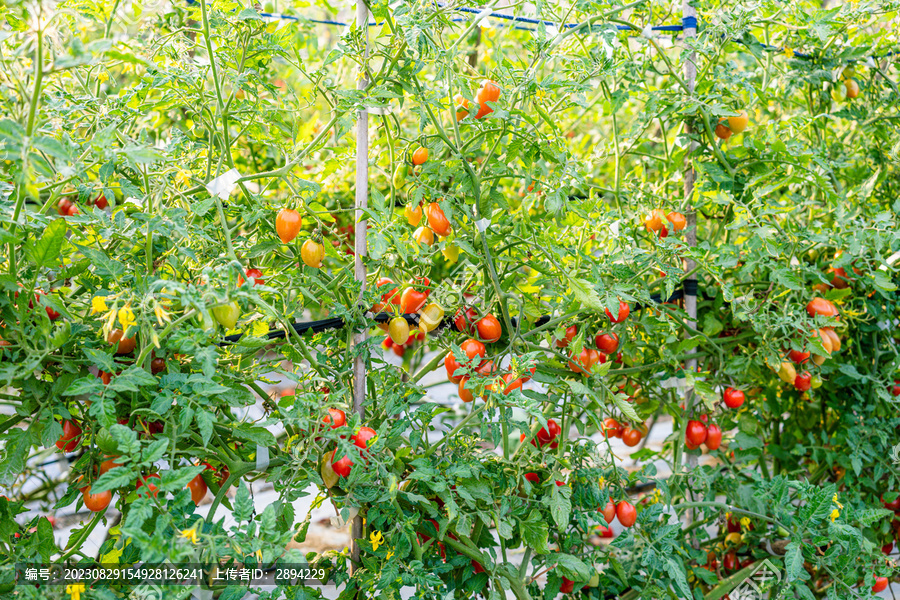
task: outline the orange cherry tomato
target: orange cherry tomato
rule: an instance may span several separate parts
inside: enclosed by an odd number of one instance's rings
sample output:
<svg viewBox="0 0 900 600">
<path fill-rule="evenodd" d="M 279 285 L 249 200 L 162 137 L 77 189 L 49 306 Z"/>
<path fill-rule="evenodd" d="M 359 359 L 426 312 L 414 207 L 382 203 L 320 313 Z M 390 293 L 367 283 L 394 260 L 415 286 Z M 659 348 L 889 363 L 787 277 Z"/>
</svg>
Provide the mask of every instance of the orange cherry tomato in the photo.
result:
<svg viewBox="0 0 900 600">
<path fill-rule="evenodd" d="M 440 206 L 436 201 L 428 204 L 425 210 L 430 229 L 440 236 L 445 237 L 451 234 L 451 225 Z"/>
<path fill-rule="evenodd" d="M 429 157 L 429 153 L 428 148 L 423 146 L 418 148 L 413 152 L 412 159 L 412 163 L 417 166 L 422 164 L 426 162 Z"/>
<path fill-rule="evenodd" d="M 82 489 L 83 500 L 86 507 L 93 512 L 100 512 L 105 510 L 110 504 L 112 495 L 109 490 L 95 494 L 91 494 L 91 486 L 88 486 Z"/>
<path fill-rule="evenodd" d="M 491 314 L 488 314 L 476 323 L 476 328 L 479 336 L 486 342 L 491 343 L 498 341 L 502 334 L 502 327 L 498 319 Z"/>
<path fill-rule="evenodd" d="M 280 210 L 276 217 L 276 231 L 283 243 L 288 243 L 294 239 L 298 234 L 302 225 L 302 219 L 299 213 L 292 209 L 285 209 Z"/>
</svg>

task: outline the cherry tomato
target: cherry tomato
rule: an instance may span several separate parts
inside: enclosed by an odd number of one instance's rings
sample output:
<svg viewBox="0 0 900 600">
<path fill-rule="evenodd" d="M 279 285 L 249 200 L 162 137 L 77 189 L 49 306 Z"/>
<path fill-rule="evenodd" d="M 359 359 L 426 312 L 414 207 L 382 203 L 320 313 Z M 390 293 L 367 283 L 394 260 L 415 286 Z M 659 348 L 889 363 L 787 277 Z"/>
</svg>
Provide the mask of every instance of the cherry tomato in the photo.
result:
<svg viewBox="0 0 900 600">
<path fill-rule="evenodd" d="M 540 477 L 536 473 L 532 472 L 528 472 L 524 474 L 524 479 L 529 482 L 533 485 L 539 485 L 540 481 Z"/>
<path fill-rule="evenodd" d="M 672 211 L 674 212 L 670 212 L 666 215 L 666 219 L 672 224 L 672 230 L 676 232 L 683 230 L 686 226 L 686 220 L 685 216 L 681 213 Z"/>
<path fill-rule="evenodd" d="M 403 345 L 409 338 L 410 332 L 408 323 L 404 317 L 394 317 L 389 324 L 389 335 L 394 344 Z"/>
<path fill-rule="evenodd" d="M 98 474 L 102 475 L 113 468 L 117 467 L 122 466 L 121 463 L 116 462 L 116 459 L 120 457 L 113 456 L 102 462 L 99 467 Z"/>
<path fill-rule="evenodd" d="M 368 447 L 370 441 L 377 436 L 377 432 L 370 427 L 364 426 L 359 429 L 359 431 L 351 437 L 351 441 L 358 447 L 364 450 Z"/>
<path fill-rule="evenodd" d="M 466 403 L 472 402 L 474 399 L 474 394 L 472 390 L 466 388 L 466 385 L 469 380 L 469 376 L 464 376 L 459 378 L 458 389 L 458 394 L 461 400 Z"/>
<path fill-rule="evenodd" d="M 728 126 L 732 133 L 741 133 L 746 130 L 749 123 L 749 118 L 746 110 L 742 110 L 736 115 L 727 117 Z"/>
<path fill-rule="evenodd" d="M 147 495 L 152 494 L 155 499 L 158 495 L 159 490 L 158 486 L 150 481 L 152 479 L 160 480 L 160 476 L 157 474 L 150 474 L 146 476 L 139 478 L 136 484 L 136 488 L 139 495 Z M 146 484 L 147 489 L 142 491 L 141 489 Z"/>
<path fill-rule="evenodd" d="M 67 198 L 63 198 L 58 202 L 57 209 L 58 214 L 62 216 L 66 216 L 69 210 L 73 203 Z"/>
<path fill-rule="evenodd" d="M 105 194 L 101 193 L 94 200 L 94 204 L 98 209 L 103 210 L 108 207 L 108 202 L 106 198 Z"/>
<path fill-rule="evenodd" d="M 100 512 L 105 510 L 110 504 L 112 495 L 111 491 L 107 490 L 96 494 L 91 494 L 91 486 L 86 486 L 82 491 L 84 504 L 91 512 Z"/>
<path fill-rule="evenodd" d="M 715 135 L 719 138 L 723 140 L 728 140 L 731 136 L 733 132 L 727 125 L 727 119 L 721 118 L 715 128 Z"/>
<path fill-rule="evenodd" d="M 481 360 L 475 360 L 476 356 L 480 359 L 484 359 L 486 353 L 486 349 L 483 343 L 473 339 L 466 339 L 460 346 L 461 349 L 470 360 L 480 365 Z"/>
<path fill-rule="evenodd" d="M 123 355 L 129 354 L 133 352 L 136 346 L 136 341 L 135 337 L 125 338 L 124 333 L 121 329 L 114 329 L 108 334 L 107 341 L 111 344 L 117 344 L 116 354 Z"/>
<path fill-rule="evenodd" d="M 190 481 L 188 483 L 186 487 L 190 490 L 192 501 L 193 499 L 194 504 L 198 506 L 206 495 L 208 489 L 207 485 L 199 473 Z"/>
<path fill-rule="evenodd" d="M 707 437 L 705 443 L 709 451 L 716 450 L 720 447 L 722 438 L 722 432 L 720 426 L 713 424 L 707 428 Z"/>
<path fill-rule="evenodd" d="M 580 373 L 586 376 L 589 375 L 594 363 L 599 359 L 599 353 L 596 355 L 592 355 L 592 350 L 584 346 L 577 357 L 573 354 L 568 364 L 569 369 L 576 373 Z"/>
<path fill-rule="evenodd" d="M 896 499 L 892 501 L 884 501 L 884 495 L 882 495 L 880 499 L 885 509 L 887 509 L 895 512 L 900 511 L 900 494 Z"/>
<path fill-rule="evenodd" d="M 620 501 L 616 507 L 616 515 L 620 523 L 624 527 L 629 528 L 635 524 L 636 520 L 636 509 L 629 501 Z"/>
<path fill-rule="evenodd" d="M 797 375 L 794 381 L 794 385 L 797 390 L 803 392 L 808 391 L 811 387 L 811 375 L 807 372 Z"/>
<path fill-rule="evenodd" d="M 643 437 L 640 431 L 632 428 L 628 426 L 623 432 L 621 437 L 626 446 L 633 447 L 638 445 Z"/>
<path fill-rule="evenodd" d="M 739 569 L 739 566 L 736 553 L 734 550 L 730 550 L 725 554 L 723 562 L 723 566 L 726 571 L 735 571 Z"/>
<path fill-rule="evenodd" d="M 424 307 L 421 312 L 419 325 L 422 330 L 422 338 L 424 338 L 425 331 L 431 331 L 438 327 L 443 319 L 444 313 L 443 307 L 436 303 L 432 302 Z"/>
<path fill-rule="evenodd" d="M 454 97 L 454 104 L 456 108 L 455 110 L 456 120 L 459 121 L 463 119 L 469 115 L 469 104 L 468 100 L 461 95 L 457 93 Z"/>
<path fill-rule="evenodd" d="M 846 95 L 847 99 L 854 99 L 858 97 L 860 89 L 858 83 L 854 80 L 851 79 L 844 82 Z"/>
<path fill-rule="evenodd" d="M 470 563 L 472 567 L 474 574 L 478 574 L 485 573 L 485 570 L 482 565 L 473 559 L 470 562 Z"/>
<path fill-rule="evenodd" d="M 479 105 L 479 109 L 475 116 L 476 119 L 480 119 L 493 112 L 493 108 L 487 105 L 488 102 L 495 103 L 499 100 L 500 94 L 500 88 L 493 80 L 483 80 L 475 96 L 475 100 Z"/>
<path fill-rule="evenodd" d="M 212 315 L 218 323 L 228 330 L 234 329 L 241 315 L 241 309 L 237 302 L 233 301 L 219 306 L 216 306 L 211 309 Z"/>
<path fill-rule="evenodd" d="M 451 225 L 440 206 L 437 202 L 432 202 L 427 205 L 425 211 L 430 229 L 440 236 L 445 237 L 449 236 L 451 232 Z"/>
<path fill-rule="evenodd" d="M 413 287 L 407 287 L 401 295 L 400 306 L 401 312 L 405 314 L 414 314 L 424 307 L 427 300 L 427 294 Z"/>
<path fill-rule="evenodd" d="M 730 408 L 739 408 L 744 403 L 745 397 L 742 391 L 729 387 L 725 391 L 723 395 L 723 402 Z"/>
<path fill-rule="evenodd" d="M 423 213 L 421 205 L 417 205 L 413 208 L 411 205 L 407 205 L 404 210 L 404 214 L 409 224 L 414 227 L 418 227 L 422 219 Z"/>
<path fill-rule="evenodd" d="M 630 313 L 630 308 L 628 304 L 620 300 L 619 305 L 619 310 L 618 314 L 615 318 L 609 310 L 608 307 L 604 309 L 607 316 L 612 323 L 620 323 L 627 319 Z"/>
<path fill-rule="evenodd" d="M 345 425 L 346 423 L 346 416 L 343 410 L 335 408 L 328 408 L 328 414 L 323 418 L 323 422 L 332 429 L 336 429 Z"/>
<path fill-rule="evenodd" d="M 354 463 L 349 456 L 344 456 L 339 460 L 335 460 L 337 449 L 332 452 L 331 463 L 333 471 L 341 477 L 348 477 L 350 474 Z"/>
<path fill-rule="evenodd" d="M 707 427 L 701 421 L 695 420 L 690 420 L 688 423 L 685 435 L 686 437 L 686 441 L 690 443 L 694 448 L 698 447 L 706 441 L 708 433 Z"/>
<path fill-rule="evenodd" d="M 301 259 L 306 265 L 312 268 L 321 268 L 325 253 L 325 249 L 323 245 L 311 239 L 307 239 L 301 246 Z"/>
<path fill-rule="evenodd" d="M 400 304 L 400 296 L 398 288 L 393 280 L 386 277 L 382 277 L 377 280 L 376 285 L 376 289 L 383 294 L 381 297 L 384 303 Z"/>
<path fill-rule="evenodd" d="M 466 308 L 464 312 L 461 308 L 454 317 L 454 325 L 457 331 L 466 333 L 475 334 L 475 323 L 478 319 L 477 312 L 472 308 Z"/>
<path fill-rule="evenodd" d="M 875 577 L 875 583 L 872 588 L 872 593 L 879 593 L 883 591 L 887 588 L 889 582 L 887 577 Z"/>
<path fill-rule="evenodd" d="M 803 352 L 795 350 L 790 350 L 789 355 L 789 359 L 793 362 L 797 364 L 802 364 L 808 360 L 811 355 L 811 352 Z"/>
<path fill-rule="evenodd" d="M 151 361 L 151 373 L 155 375 L 165 370 L 166 368 L 166 361 L 161 358 L 153 358 Z"/>
<path fill-rule="evenodd" d="M 644 219 L 644 225 L 647 230 L 651 232 L 658 232 L 664 229 L 663 219 L 664 221 L 664 214 L 662 210 L 658 209 L 653 209 Z"/>
<path fill-rule="evenodd" d="M 66 452 L 72 452 L 79 443 L 82 430 L 77 422 L 70 420 L 65 420 L 63 423 L 63 433 L 56 443 L 57 448 Z"/>
<path fill-rule="evenodd" d="M 575 337 L 577 335 L 578 329 L 576 325 L 572 325 L 565 329 L 564 337 L 561 339 L 554 340 L 555 345 L 559 348 L 566 348 L 569 344 Z"/>
<path fill-rule="evenodd" d="M 417 166 L 422 164 L 426 162 L 429 157 L 429 151 L 427 147 L 422 146 L 418 148 L 413 152 L 412 157 L 412 161 L 413 165 Z"/>
<path fill-rule="evenodd" d="M 806 309 L 810 317 L 814 317 L 818 314 L 828 317 L 834 317 L 839 315 L 838 311 L 834 304 L 828 300 L 820 297 L 814 298 L 807 304 Z"/>
<path fill-rule="evenodd" d="M 420 227 L 414 231 L 413 237 L 417 244 L 422 245 L 432 246 L 435 241 L 433 232 L 430 228 L 426 227 Z"/>
<path fill-rule="evenodd" d="M 598 349 L 606 355 L 610 355 L 616 352 L 619 346 L 619 336 L 613 332 L 609 332 L 604 334 L 597 334 L 595 337 L 595 343 Z"/>
<path fill-rule="evenodd" d="M 80 210 L 77 206 L 73 204 L 68 207 L 66 214 L 68 216 L 74 216 L 80 214 Z"/>
<path fill-rule="evenodd" d="M 452 352 L 449 352 L 444 359 L 444 363 L 448 378 L 452 382 L 458 384 L 462 376 L 455 376 L 454 374 L 461 366 L 454 356 Z"/>
<path fill-rule="evenodd" d="M 623 426 L 614 418 L 607 418 L 603 421 L 602 430 L 605 436 L 618 438 L 622 437 L 624 430 Z"/>
<path fill-rule="evenodd" d="M 574 582 L 564 577 L 563 576 L 562 581 L 560 588 L 560 593 L 567 594 L 572 593 L 574 588 Z"/>
<path fill-rule="evenodd" d="M 829 339 L 831 343 L 831 351 L 832 353 L 840 351 L 842 344 L 839 335 L 835 332 L 833 328 L 827 327 L 823 327 L 820 331 L 820 335 Z"/>
<path fill-rule="evenodd" d="M 607 525 L 610 525 L 616 516 L 616 505 L 610 498 L 606 505 L 601 509 L 597 510 L 602 513 Z"/>
<path fill-rule="evenodd" d="M 498 341 L 502 334 L 502 327 L 498 319 L 491 314 L 488 314 L 476 323 L 476 327 L 479 337 L 483 339 L 486 342 L 490 343 Z"/>
<path fill-rule="evenodd" d="M 283 243 L 288 243 L 297 237 L 302 225 L 302 219 L 300 215 L 296 210 L 285 208 L 280 210 L 276 217 L 276 232 Z"/>
<path fill-rule="evenodd" d="M 512 373 L 508 373 L 502 377 L 504 383 L 503 394 L 507 395 L 514 390 L 521 388 L 523 383 L 522 379 L 516 377 Z"/>
</svg>

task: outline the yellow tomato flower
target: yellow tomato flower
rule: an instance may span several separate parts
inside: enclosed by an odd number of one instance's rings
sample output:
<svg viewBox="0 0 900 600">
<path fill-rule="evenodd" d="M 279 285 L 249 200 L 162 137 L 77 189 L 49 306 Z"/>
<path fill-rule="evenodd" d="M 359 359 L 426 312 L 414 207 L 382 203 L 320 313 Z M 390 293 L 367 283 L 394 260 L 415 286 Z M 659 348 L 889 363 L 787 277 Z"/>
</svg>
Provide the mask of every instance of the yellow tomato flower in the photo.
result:
<svg viewBox="0 0 900 600">
<path fill-rule="evenodd" d="M 390 550 L 386 556 L 386 560 L 390 560 L 394 555 L 394 552 Z"/>
<path fill-rule="evenodd" d="M 154 308 L 154 312 L 158 323 L 160 327 L 164 327 L 164 322 L 171 322 L 171 319 L 167 311 L 160 304 L 156 304 Z"/>
<path fill-rule="evenodd" d="M 788 58 L 793 58 L 794 56 L 794 51 L 792 48 L 785 46 L 783 50 L 784 55 Z"/>
<path fill-rule="evenodd" d="M 602 476 L 601 476 L 598 481 L 598 485 L 602 488 L 605 484 L 605 478 Z"/>
<path fill-rule="evenodd" d="M 834 509 L 831 513 L 830 518 L 833 523 L 840 515 L 840 513 L 838 509 Z"/>
<path fill-rule="evenodd" d="M 92 307 L 91 312 L 92 316 L 94 314 L 105 313 L 109 310 L 105 302 L 105 298 L 101 296 L 97 296 L 92 298 L 91 305 Z"/>
<path fill-rule="evenodd" d="M 835 505 L 836 504 L 839 509 L 843 509 L 844 508 L 842 504 L 838 501 L 838 497 L 836 493 L 835 493 L 833 497 L 833 501 Z"/>
<path fill-rule="evenodd" d="M 86 591 L 85 584 L 71 584 L 66 587 L 66 593 L 71 596 L 72 600 L 80 600 L 80 595 Z"/>
<path fill-rule="evenodd" d="M 378 547 L 384 544 L 384 539 L 382 534 L 379 530 L 378 532 L 372 532 L 370 535 L 370 542 L 372 545 L 373 551 L 377 551 Z"/>
<path fill-rule="evenodd" d="M 197 533 L 196 527 L 184 530 L 181 531 L 181 537 L 188 539 L 191 543 L 196 545 L 199 541 Z"/>
<path fill-rule="evenodd" d="M 745 529 L 749 529 L 751 522 L 749 518 L 748 517 L 744 517 L 740 519 L 740 523 L 743 528 Z"/>
<path fill-rule="evenodd" d="M 123 331 L 127 331 L 128 328 L 136 323 L 135 317 L 133 312 L 129 304 L 124 307 L 118 310 L 118 319 L 120 324 Z"/>
</svg>

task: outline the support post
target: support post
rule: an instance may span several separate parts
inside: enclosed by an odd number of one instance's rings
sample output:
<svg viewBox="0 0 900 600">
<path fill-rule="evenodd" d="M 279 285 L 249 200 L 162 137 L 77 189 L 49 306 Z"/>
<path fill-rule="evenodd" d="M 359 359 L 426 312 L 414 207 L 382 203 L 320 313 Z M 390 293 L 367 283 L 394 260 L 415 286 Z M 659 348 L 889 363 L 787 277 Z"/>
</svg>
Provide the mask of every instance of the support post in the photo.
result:
<svg viewBox="0 0 900 600">
<path fill-rule="evenodd" d="M 684 192 L 686 219 L 685 241 L 690 248 L 696 247 L 697 241 L 696 229 L 697 217 L 692 202 L 696 174 L 693 168 L 692 157 L 696 144 L 691 142 L 690 149 L 685 158 L 684 181 Z M 696 330 L 697 308 L 697 281 L 695 275 L 691 275 L 684 281 L 684 305 L 688 318 L 687 324 Z M 691 5 L 692 0 L 683 0 L 682 8 L 683 14 L 683 36 L 686 44 L 696 37 L 696 9 Z M 696 53 L 692 51 L 683 66 L 683 77 L 691 95 L 694 93 L 696 78 Z M 686 388 L 685 393 L 685 411 L 691 411 L 694 401 L 693 388 Z M 686 455 L 685 465 L 689 471 L 697 466 L 697 457 L 692 455 Z M 686 362 L 687 372 L 696 373 L 697 360 L 693 358 Z M 685 272 L 691 273 L 696 265 L 693 259 L 687 258 L 684 265 Z M 689 136 L 692 132 L 691 122 L 685 121 L 684 133 Z"/>
<path fill-rule="evenodd" d="M 356 148 L 355 211 L 355 280 L 360 283 L 360 294 L 365 290 L 366 280 L 366 266 L 364 261 L 367 251 L 366 235 L 367 231 L 367 223 L 364 211 L 367 207 L 368 195 L 368 114 L 364 109 L 358 112 Z M 353 360 L 353 409 L 360 417 L 364 417 L 364 403 L 366 391 L 366 356 L 357 353 Z M 351 561 L 350 572 L 351 576 L 359 568 L 360 551 L 359 540 L 363 534 L 363 522 L 361 514 L 351 520 L 351 540 L 350 545 Z M 357 26 L 361 28 L 365 41 L 364 58 L 368 59 L 368 9 L 364 0 L 356 0 L 356 16 Z M 357 86 L 361 90 L 366 88 L 368 84 L 366 73 L 367 60 L 364 60 Z M 367 338 L 367 329 L 354 333 L 354 347 L 364 344 Z"/>
</svg>

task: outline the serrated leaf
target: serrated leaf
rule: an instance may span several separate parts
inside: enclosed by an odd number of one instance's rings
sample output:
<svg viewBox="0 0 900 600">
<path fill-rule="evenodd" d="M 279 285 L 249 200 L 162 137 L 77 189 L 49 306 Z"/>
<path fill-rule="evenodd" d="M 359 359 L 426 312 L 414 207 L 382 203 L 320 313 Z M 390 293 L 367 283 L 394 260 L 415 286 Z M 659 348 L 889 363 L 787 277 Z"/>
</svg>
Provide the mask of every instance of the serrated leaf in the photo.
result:
<svg viewBox="0 0 900 600">
<path fill-rule="evenodd" d="M 249 521 L 252 515 L 253 509 L 253 502 L 250 496 L 249 489 L 242 480 L 239 484 L 233 504 L 233 516 L 236 521 L 241 522 Z"/>
<path fill-rule="evenodd" d="M 519 530 L 521 538 L 525 544 L 539 554 L 543 554 L 548 551 L 547 544 L 549 534 L 549 530 L 547 524 L 537 510 L 533 510 L 528 516 L 526 520 L 519 520 Z"/>
<path fill-rule="evenodd" d="M 194 417 L 198 427 L 204 446 L 207 446 L 213 432 L 213 428 L 215 421 L 213 414 L 209 410 L 201 409 L 196 412 Z"/>
<path fill-rule="evenodd" d="M 161 459 L 164 455 L 169 445 L 169 440 L 166 438 L 161 438 L 152 442 L 146 447 L 145 447 L 141 453 L 142 461 L 152 463 Z"/>
<path fill-rule="evenodd" d="M 113 490 L 133 485 L 135 479 L 135 475 L 132 470 L 125 467 L 114 467 L 102 475 L 91 485 L 91 493 L 97 493 L 108 490 Z"/>
<path fill-rule="evenodd" d="M 26 254 L 30 262 L 40 267 L 51 267 L 56 266 L 62 247 L 67 229 L 67 224 L 65 219 L 55 219 L 48 224 L 40 239 L 33 243 L 29 243 L 26 247 Z"/>
</svg>

